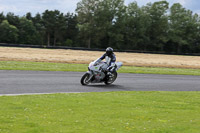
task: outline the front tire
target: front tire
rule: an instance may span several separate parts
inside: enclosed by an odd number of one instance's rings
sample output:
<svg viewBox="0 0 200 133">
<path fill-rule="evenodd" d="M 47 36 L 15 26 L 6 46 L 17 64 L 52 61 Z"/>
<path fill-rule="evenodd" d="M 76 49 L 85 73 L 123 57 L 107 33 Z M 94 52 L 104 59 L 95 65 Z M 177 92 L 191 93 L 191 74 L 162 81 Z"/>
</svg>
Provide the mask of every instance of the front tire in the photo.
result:
<svg viewBox="0 0 200 133">
<path fill-rule="evenodd" d="M 89 83 L 89 81 L 86 81 L 89 79 L 90 75 L 89 73 L 85 73 L 82 77 L 81 80 L 81 84 L 84 85 L 88 85 Z"/>
<path fill-rule="evenodd" d="M 111 77 L 107 77 L 105 82 L 103 82 L 107 85 L 108 85 L 112 84 L 117 78 L 117 74 L 118 75 L 116 71 L 112 73 L 112 76 L 114 77 L 109 78 Z"/>
</svg>

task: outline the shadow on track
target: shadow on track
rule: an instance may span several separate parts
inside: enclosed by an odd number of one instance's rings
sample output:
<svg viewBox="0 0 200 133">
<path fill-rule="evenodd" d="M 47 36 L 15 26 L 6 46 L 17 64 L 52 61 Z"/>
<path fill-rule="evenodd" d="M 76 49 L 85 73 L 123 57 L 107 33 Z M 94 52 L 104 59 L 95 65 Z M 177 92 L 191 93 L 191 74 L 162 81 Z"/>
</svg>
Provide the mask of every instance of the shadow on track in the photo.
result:
<svg viewBox="0 0 200 133">
<path fill-rule="evenodd" d="M 121 85 L 117 85 L 113 84 L 109 85 L 100 84 L 96 84 L 94 85 L 87 85 L 87 87 L 92 87 L 96 88 L 105 89 L 110 90 L 108 89 L 115 91 L 115 90 L 118 91 L 116 90 L 126 91 L 130 91 L 130 89 L 126 89 L 128 88 Z"/>
</svg>

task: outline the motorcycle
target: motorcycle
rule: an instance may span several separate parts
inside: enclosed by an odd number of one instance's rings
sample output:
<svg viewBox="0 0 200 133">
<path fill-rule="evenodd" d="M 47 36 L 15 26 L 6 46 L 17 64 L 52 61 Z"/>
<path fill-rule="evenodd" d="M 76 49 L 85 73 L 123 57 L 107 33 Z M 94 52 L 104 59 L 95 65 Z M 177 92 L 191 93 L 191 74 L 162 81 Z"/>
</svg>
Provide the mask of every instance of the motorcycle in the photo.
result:
<svg viewBox="0 0 200 133">
<path fill-rule="evenodd" d="M 82 76 L 81 80 L 81 84 L 83 85 L 87 85 L 91 83 L 103 83 L 103 82 L 107 85 L 109 85 L 113 83 L 116 79 L 118 74 L 117 75 L 117 70 L 122 66 L 122 62 L 117 62 L 112 66 L 108 67 L 109 65 L 105 62 L 102 61 L 96 64 L 97 60 L 96 60 L 92 62 L 91 62 L 88 67 L 88 71 Z"/>
</svg>

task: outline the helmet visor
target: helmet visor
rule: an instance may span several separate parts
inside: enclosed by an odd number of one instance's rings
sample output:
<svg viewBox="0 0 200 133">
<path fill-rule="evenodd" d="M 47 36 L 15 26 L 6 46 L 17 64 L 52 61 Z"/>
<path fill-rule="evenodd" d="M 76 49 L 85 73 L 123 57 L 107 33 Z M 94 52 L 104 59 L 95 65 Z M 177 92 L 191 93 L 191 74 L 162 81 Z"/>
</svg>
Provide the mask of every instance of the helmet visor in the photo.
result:
<svg viewBox="0 0 200 133">
<path fill-rule="evenodd" d="M 112 51 L 106 51 L 107 56 L 108 55 L 111 55 L 112 53 Z"/>
</svg>

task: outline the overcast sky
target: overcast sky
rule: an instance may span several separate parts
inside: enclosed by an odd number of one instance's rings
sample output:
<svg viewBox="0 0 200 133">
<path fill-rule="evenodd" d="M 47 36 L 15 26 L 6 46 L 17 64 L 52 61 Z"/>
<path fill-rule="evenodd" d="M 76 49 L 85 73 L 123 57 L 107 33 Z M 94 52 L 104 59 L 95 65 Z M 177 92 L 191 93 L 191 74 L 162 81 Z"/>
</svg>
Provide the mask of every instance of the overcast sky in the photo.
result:
<svg viewBox="0 0 200 133">
<path fill-rule="evenodd" d="M 56 9 L 64 13 L 71 12 L 75 12 L 76 6 L 76 4 L 81 0 L 0 0 L 0 12 L 4 12 L 4 14 L 11 12 L 16 13 L 14 14 L 22 16 L 24 15 L 28 12 L 30 12 L 34 15 L 39 12 L 40 13 L 44 12 L 46 9 L 50 10 L 54 10 Z M 200 0 L 166 0 L 170 3 L 170 7 L 173 3 L 180 3 L 187 9 L 189 9 L 196 13 L 200 14 Z M 128 5 L 128 3 L 135 1 L 139 4 L 139 6 L 145 5 L 150 2 L 160 1 L 158 0 L 125 0 L 125 4 Z"/>
</svg>

